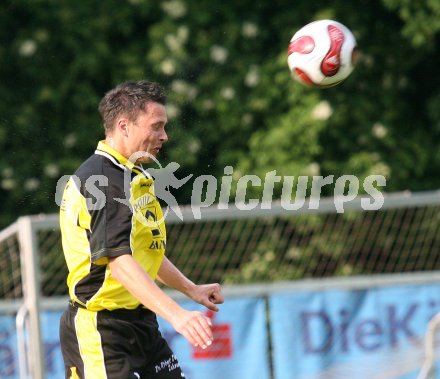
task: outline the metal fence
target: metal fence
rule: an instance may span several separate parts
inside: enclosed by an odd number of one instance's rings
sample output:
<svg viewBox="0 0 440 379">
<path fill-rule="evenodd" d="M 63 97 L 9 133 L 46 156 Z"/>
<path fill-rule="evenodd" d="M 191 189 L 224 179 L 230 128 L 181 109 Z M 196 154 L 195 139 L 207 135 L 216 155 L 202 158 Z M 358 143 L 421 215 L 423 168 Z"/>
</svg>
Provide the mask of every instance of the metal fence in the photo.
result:
<svg viewBox="0 0 440 379">
<path fill-rule="evenodd" d="M 278 203 L 273 203 L 269 209 L 242 210 L 233 205 L 224 210 L 214 206 L 201 210 L 201 218 L 196 220 L 190 207 L 182 208 L 183 222 L 172 214 L 167 217 L 167 256 L 192 280 L 199 283 L 215 281 L 230 284 L 261 283 L 317 278 L 339 277 L 380 274 L 395 274 L 415 272 L 440 271 L 440 191 L 413 194 L 403 193 L 386 195 L 383 207 L 375 211 L 363 211 L 360 198 L 345 204 L 345 213 L 336 212 L 334 198 L 322 199 L 318 209 L 310 209 L 307 203 L 298 211 L 287 211 Z M 57 215 L 41 215 L 22 218 L 0 233 L 0 300 L 21 303 L 24 297 L 26 309 L 29 313 L 29 328 L 34 339 L 29 342 L 38 353 L 38 311 L 40 297 L 48 298 L 67 295 L 66 277 L 67 271 L 62 251 Z M 41 357 L 29 363 L 37 373 Z"/>
</svg>

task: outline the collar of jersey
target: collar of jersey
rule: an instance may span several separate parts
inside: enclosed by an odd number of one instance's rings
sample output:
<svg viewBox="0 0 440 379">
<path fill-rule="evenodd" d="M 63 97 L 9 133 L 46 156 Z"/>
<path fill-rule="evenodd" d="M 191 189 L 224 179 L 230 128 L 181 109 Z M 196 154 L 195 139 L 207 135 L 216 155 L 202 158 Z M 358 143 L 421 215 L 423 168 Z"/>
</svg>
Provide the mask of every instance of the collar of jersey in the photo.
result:
<svg viewBox="0 0 440 379">
<path fill-rule="evenodd" d="M 99 142 L 96 151 L 100 151 L 105 153 L 109 155 L 113 158 L 120 164 L 124 166 L 128 169 L 138 174 L 143 172 L 142 168 L 139 167 L 134 164 L 121 154 L 117 151 L 106 144 L 104 140 L 100 141 Z"/>
</svg>

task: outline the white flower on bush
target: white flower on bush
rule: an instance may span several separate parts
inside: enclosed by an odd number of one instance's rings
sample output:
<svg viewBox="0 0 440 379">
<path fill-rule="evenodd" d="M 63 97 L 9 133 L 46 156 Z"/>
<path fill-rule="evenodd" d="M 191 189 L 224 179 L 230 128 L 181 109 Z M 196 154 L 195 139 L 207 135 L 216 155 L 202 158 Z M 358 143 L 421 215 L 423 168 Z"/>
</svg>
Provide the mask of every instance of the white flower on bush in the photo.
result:
<svg viewBox="0 0 440 379">
<path fill-rule="evenodd" d="M 34 40 L 28 39 L 29 40 L 25 40 L 20 46 L 19 49 L 19 53 L 21 56 L 28 57 L 33 56 L 37 49 L 37 44 Z"/>
<path fill-rule="evenodd" d="M 77 138 L 75 134 L 73 133 L 67 134 L 64 140 L 64 145 L 66 148 L 70 148 L 74 146 L 76 144 L 77 140 Z"/>
<path fill-rule="evenodd" d="M 175 34 L 167 34 L 165 37 L 165 42 L 168 47 L 171 51 L 176 51 L 180 50 L 187 41 L 189 36 L 189 30 L 187 26 L 180 26 L 177 30 Z"/>
<path fill-rule="evenodd" d="M 213 100 L 211 99 L 205 99 L 202 103 L 202 108 L 205 110 L 211 110 L 213 109 L 215 105 Z"/>
<path fill-rule="evenodd" d="M 53 163 L 49 163 L 51 164 L 47 164 L 44 169 L 44 173 L 49 177 L 52 178 L 57 177 L 59 173 L 59 166 Z"/>
<path fill-rule="evenodd" d="M 372 130 L 372 134 L 377 138 L 381 139 L 385 137 L 388 133 L 388 131 L 386 127 L 383 124 L 379 123 L 375 123 L 373 126 Z"/>
<path fill-rule="evenodd" d="M 189 152 L 193 154 L 197 153 L 200 149 L 201 145 L 199 140 L 194 138 L 189 142 L 188 147 Z"/>
<path fill-rule="evenodd" d="M 252 65 L 246 75 L 244 81 L 247 86 L 252 88 L 253 87 L 257 86 L 257 85 L 259 82 L 259 76 L 258 67 L 254 65 Z"/>
<path fill-rule="evenodd" d="M 221 96 L 226 99 L 229 100 L 233 99 L 235 96 L 235 90 L 231 87 L 226 87 L 221 90 Z"/>
<path fill-rule="evenodd" d="M 40 185 L 40 180 L 36 178 L 30 178 L 26 180 L 24 184 L 24 189 L 28 191 L 35 191 Z"/>
<path fill-rule="evenodd" d="M 180 25 L 177 31 L 177 36 L 178 40 L 182 43 L 186 43 L 188 39 L 189 35 L 189 28 L 185 25 Z"/>
<path fill-rule="evenodd" d="M 3 179 L 1 182 L 1 188 L 5 190 L 11 190 L 15 188 L 16 186 L 16 182 L 15 180 L 11 178 L 6 178 L 8 179 Z"/>
<path fill-rule="evenodd" d="M 197 95 L 198 91 L 196 87 L 187 82 L 183 80 L 174 80 L 171 85 L 172 90 L 176 93 L 184 96 L 189 100 L 194 100 L 194 99 Z"/>
<path fill-rule="evenodd" d="M 255 38 L 258 34 L 258 27 L 255 23 L 249 22 L 244 22 L 242 25 L 242 35 L 247 38 Z"/>
<path fill-rule="evenodd" d="M 219 45 L 213 45 L 210 50 L 210 56 L 213 61 L 219 64 L 224 64 L 226 61 L 228 57 L 228 51 L 226 48 Z"/>
<path fill-rule="evenodd" d="M 307 169 L 306 169 L 309 176 L 316 176 L 320 175 L 320 165 L 316 162 L 311 162 L 307 167 Z"/>
<path fill-rule="evenodd" d="M 168 103 L 167 106 L 167 115 L 170 120 L 178 117 L 180 113 L 180 109 L 174 104 L 172 103 Z"/>
<path fill-rule="evenodd" d="M 311 113 L 312 118 L 316 120 L 326 121 L 332 114 L 333 110 L 329 102 L 324 100 L 324 101 L 319 102 L 314 108 Z"/>
<path fill-rule="evenodd" d="M 181 41 L 180 41 L 176 35 L 172 34 L 169 34 L 165 36 L 165 42 L 168 47 L 171 51 L 176 51 L 180 49 L 182 45 Z"/>
<path fill-rule="evenodd" d="M 175 61 L 170 59 L 165 59 L 161 64 L 161 71 L 166 75 L 170 76 L 174 74 L 176 70 L 176 66 Z"/>
<path fill-rule="evenodd" d="M 166 1 L 161 3 L 161 6 L 164 12 L 169 16 L 174 19 L 180 18 L 186 15 L 187 9 L 186 5 L 183 1 L 177 0 L 172 0 L 170 1 Z"/>
</svg>

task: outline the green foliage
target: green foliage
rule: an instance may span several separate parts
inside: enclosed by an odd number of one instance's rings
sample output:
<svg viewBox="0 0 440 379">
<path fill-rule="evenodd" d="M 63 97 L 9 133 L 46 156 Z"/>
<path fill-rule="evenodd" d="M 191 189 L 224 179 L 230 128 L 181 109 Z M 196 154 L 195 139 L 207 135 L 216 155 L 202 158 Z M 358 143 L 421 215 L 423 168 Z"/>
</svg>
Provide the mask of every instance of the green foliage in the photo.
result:
<svg viewBox="0 0 440 379">
<path fill-rule="evenodd" d="M 423 47 L 431 49 L 435 47 L 435 39 L 436 35 L 440 30 L 440 3 L 436 0 L 419 1 L 407 0 L 383 0 L 384 4 L 391 9 L 398 12 L 399 17 L 406 23 L 402 29 L 402 35 L 408 38 L 413 45 L 417 47 Z"/>
<path fill-rule="evenodd" d="M 438 1 L 381 0 L 349 2 L 297 1 L 294 5 L 278 0 L 268 2 L 244 0 L 215 3 L 205 0 L 173 0 L 154 2 L 148 0 L 75 2 L 66 0 L 6 0 L 0 3 L 0 144 L 3 157 L 0 161 L 0 194 L 3 198 L 0 225 L 5 226 L 20 215 L 57 211 L 54 196 L 56 182 L 61 175 L 73 173 L 79 163 L 92 153 L 98 139 L 104 137 L 96 107 L 104 93 L 123 80 L 147 78 L 165 83 L 169 93 L 170 140 L 163 160 L 180 162 L 180 175 L 209 173 L 220 177 L 226 165 L 234 166 L 235 177 L 245 174 L 257 174 L 263 177 L 269 171 L 276 170 L 278 175 L 329 175 L 354 174 L 362 178 L 370 174 L 384 174 L 388 180 L 386 191 L 439 189 L 440 181 L 440 156 L 438 145 L 440 138 L 440 77 L 437 70 L 440 20 Z M 335 18 L 350 27 L 357 37 L 360 53 L 358 67 L 346 82 L 336 87 L 321 91 L 302 87 L 290 78 L 286 62 L 287 45 L 294 32 L 305 23 L 320 18 Z M 176 195 L 182 204 L 190 201 L 191 181 Z"/>
</svg>

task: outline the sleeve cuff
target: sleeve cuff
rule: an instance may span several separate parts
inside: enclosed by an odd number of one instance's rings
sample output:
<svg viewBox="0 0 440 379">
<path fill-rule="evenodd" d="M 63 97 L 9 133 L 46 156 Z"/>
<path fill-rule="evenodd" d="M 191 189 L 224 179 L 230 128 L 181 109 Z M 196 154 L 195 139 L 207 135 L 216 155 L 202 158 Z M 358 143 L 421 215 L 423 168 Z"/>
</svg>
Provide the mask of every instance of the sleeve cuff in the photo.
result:
<svg viewBox="0 0 440 379">
<path fill-rule="evenodd" d="M 132 252 L 130 246 L 120 246 L 122 247 L 108 248 L 103 248 L 97 251 L 91 253 L 91 260 L 93 263 L 104 258 L 112 258 L 127 254 L 132 254 Z"/>
</svg>

